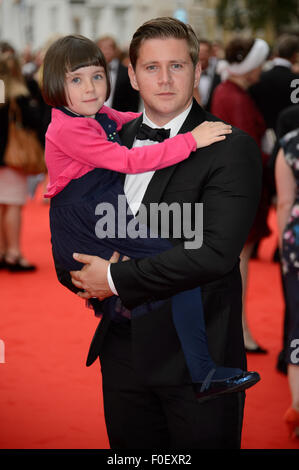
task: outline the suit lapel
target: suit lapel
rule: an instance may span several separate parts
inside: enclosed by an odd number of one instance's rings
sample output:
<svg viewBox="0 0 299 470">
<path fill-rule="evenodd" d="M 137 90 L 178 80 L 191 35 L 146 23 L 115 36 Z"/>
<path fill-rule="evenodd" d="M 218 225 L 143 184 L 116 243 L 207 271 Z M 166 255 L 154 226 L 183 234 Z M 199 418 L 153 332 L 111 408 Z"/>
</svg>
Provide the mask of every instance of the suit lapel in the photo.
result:
<svg viewBox="0 0 299 470">
<path fill-rule="evenodd" d="M 159 203 L 162 197 L 164 191 L 170 179 L 175 171 L 178 164 L 156 171 L 151 180 L 149 184 L 143 199 L 142 203 L 147 206 L 149 204 L 154 202 Z M 194 99 L 193 101 L 193 105 L 190 111 L 179 132 L 180 133 L 185 133 L 191 130 L 198 125 L 204 121 L 206 117 L 205 112 L 198 104 Z"/>
</svg>

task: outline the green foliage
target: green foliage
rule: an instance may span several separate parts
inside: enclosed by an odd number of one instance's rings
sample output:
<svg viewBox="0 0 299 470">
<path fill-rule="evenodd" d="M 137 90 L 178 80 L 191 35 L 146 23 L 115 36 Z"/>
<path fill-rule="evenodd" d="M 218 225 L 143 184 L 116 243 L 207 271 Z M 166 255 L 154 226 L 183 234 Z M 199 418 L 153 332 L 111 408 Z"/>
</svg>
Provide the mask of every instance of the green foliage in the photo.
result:
<svg viewBox="0 0 299 470">
<path fill-rule="evenodd" d="M 265 27 L 271 21 L 277 33 L 282 26 L 286 26 L 292 22 L 298 22 L 299 14 L 299 0 L 245 0 L 238 2 L 235 0 L 218 0 L 217 11 L 218 22 L 226 28 L 231 30 L 234 29 L 241 29 L 247 26 L 251 27 L 254 30 Z"/>
</svg>

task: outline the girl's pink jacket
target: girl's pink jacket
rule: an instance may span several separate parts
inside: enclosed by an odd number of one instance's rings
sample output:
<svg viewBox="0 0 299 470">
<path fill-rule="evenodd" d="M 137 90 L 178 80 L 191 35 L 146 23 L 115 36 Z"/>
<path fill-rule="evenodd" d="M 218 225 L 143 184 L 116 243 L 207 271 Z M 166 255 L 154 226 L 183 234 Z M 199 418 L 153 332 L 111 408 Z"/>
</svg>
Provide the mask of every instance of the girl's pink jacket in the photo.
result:
<svg viewBox="0 0 299 470">
<path fill-rule="evenodd" d="M 57 109 L 53 109 L 51 122 L 46 134 L 45 158 L 48 170 L 49 181 L 45 197 L 50 198 L 56 195 L 73 179 L 79 178 L 95 168 L 108 169 L 123 173 L 134 174 L 157 170 L 177 163 L 187 158 L 191 152 L 197 150 L 196 142 L 191 133 L 180 134 L 162 143 L 130 149 L 107 140 L 106 133 L 96 120 L 92 118 L 78 117 L 74 118 Z M 141 115 L 129 112 L 122 112 L 103 106 L 99 113 L 106 113 L 108 117 L 117 123 L 117 130 L 120 130 L 125 123 Z"/>
</svg>

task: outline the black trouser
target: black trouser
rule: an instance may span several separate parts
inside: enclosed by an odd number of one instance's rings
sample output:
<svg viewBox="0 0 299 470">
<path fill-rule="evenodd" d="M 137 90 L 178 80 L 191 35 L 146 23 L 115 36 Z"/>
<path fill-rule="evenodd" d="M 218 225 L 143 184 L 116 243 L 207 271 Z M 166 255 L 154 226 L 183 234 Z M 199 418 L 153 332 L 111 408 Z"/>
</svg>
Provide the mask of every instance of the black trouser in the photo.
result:
<svg viewBox="0 0 299 470">
<path fill-rule="evenodd" d="M 104 410 L 108 435 L 111 449 L 226 449 L 240 448 L 244 401 L 245 393 L 234 393 L 200 404 L 197 401 L 191 384 L 187 385 L 166 387 L 149 387 L 135 371 L 131 359 L 131 341 L 130 324 L 126 325 L 114 326 L 108 330 L 102 347 L 100 361 L 101 363 L 103 382 Z"/>
</svg>

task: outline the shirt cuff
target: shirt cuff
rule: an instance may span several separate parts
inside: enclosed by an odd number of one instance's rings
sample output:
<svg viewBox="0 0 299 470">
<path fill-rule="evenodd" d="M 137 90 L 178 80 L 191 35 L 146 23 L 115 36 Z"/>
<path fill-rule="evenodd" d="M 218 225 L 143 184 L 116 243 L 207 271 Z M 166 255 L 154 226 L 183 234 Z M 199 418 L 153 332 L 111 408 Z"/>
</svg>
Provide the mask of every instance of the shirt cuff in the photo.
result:
<svg viewBox="0 0 299 470">
<path fill-rule="evenodd" d="M 108 266 L 107 274 L 107 278 L 109 286 L 114 295 L 117 295 L 118 297 L 118 293 L 115 287 L 111 274 L 110 267 L 110 263 Z"/>
</svg>

